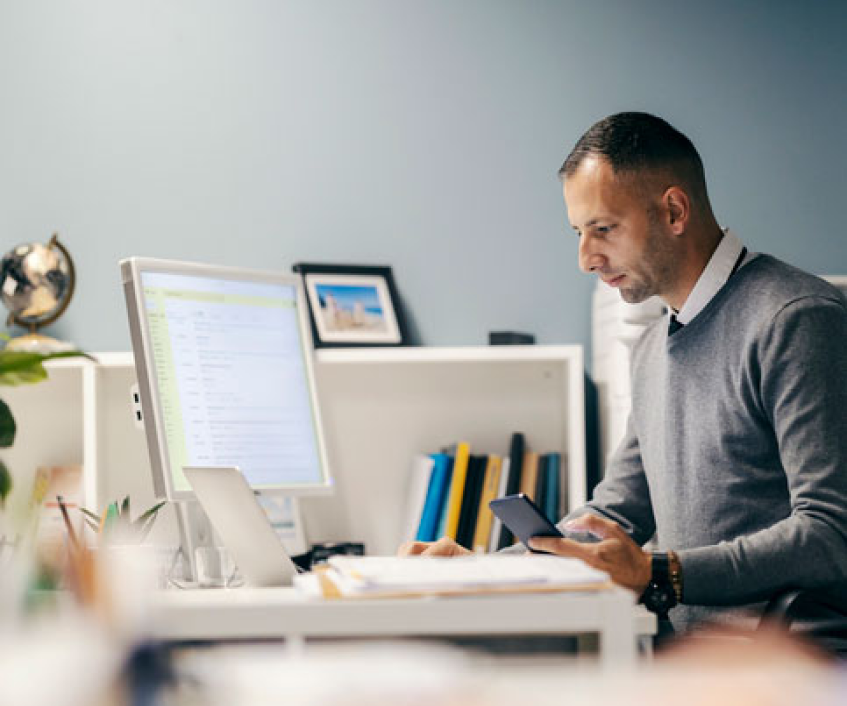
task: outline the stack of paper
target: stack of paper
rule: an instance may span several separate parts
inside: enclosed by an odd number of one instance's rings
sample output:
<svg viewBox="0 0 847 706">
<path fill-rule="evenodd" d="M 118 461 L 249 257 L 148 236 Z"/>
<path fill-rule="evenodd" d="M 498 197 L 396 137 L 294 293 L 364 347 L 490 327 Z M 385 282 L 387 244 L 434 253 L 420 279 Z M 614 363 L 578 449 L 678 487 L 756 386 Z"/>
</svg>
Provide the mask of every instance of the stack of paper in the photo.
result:
<svg viewBox="0 0 847 706">
<path fill-rule="evenodd" d="M 578 590 L 593 590 L 609 587 L 609 574 L 590 568 L 580 560 L 549 555 L 472 555 L 457 557 L 371 557 L 335 556 L 330 558 L 328 567 L 321 576 L 324 581 L 330 581 L 341 596 L 350 597 L 433 594 Z"/>
</svg>

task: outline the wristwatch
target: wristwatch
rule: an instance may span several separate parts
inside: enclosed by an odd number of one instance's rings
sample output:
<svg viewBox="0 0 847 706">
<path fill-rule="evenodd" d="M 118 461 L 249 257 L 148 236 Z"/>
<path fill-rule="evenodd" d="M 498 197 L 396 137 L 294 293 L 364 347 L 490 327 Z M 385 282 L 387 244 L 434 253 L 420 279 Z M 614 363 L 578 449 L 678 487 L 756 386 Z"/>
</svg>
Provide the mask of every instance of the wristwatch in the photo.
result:
<svg viewBox="0 0 847 706">
<path fill-rule="evenodd" d="M 641 596 L 640 600 L 646 608 L 661 618 L 667 618 L 669 610 L 677 604 L 677 592 L 671 578 L 670 557 L 668 553 L 662 552 L 653 552 L 651 560 L 651 578 L 647 587 Z"/>
</svg>

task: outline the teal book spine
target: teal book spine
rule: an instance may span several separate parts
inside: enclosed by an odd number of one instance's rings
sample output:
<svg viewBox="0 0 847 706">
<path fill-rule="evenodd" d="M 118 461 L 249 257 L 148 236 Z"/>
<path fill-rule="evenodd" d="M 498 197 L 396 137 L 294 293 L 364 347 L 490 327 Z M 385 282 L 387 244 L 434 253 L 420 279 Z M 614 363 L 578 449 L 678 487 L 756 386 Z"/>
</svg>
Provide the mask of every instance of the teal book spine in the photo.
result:
<svg viewBox="0 0 847 706">
<path fill-rule="evenodd" d="M 546 467 L 545 471 L 546 493 L 544 500 L 543 510 L 545 514 L 551 522 L 556 523 L 562 518 L 563 510 L 560 506 L 561 486 L 561 454 L 557 452 L 553 452 L 546 455 Z"/>
</svg>

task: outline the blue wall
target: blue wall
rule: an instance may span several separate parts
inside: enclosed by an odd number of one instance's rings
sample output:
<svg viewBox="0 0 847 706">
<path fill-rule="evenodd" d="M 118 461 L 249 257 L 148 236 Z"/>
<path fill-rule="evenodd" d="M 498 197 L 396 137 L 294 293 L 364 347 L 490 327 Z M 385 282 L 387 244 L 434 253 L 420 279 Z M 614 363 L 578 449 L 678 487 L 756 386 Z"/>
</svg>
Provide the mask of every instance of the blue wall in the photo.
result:
<svg viewBox="0 0 847 706">
<path fill-rule="evenodd" d="M 53 331 L 92 351 L 130 348 L 116 261 L 134 254 L 286 269 L 297 260 L 392 264 L 408 311 L 425 344 L 481 344 L 490 328 L 534 331 L 541 343 L 588 342 L 591 281 L 575 264 L 576 240 L 566 226 L 556 170 L 574 141 L 593 121 L 611 112 L 635 108 L 663 115 L 692 138 L 704 157 L 717 215 L 754 249 L 772 252 L 814 272 L 847 273 L 844 222 L 847 4 L 838 2 L 493 1 L 207 0 L 0 0 L 0 250 L 59 231 L 76 258 L 80 283 L 74 303 Z"/>
</svg>

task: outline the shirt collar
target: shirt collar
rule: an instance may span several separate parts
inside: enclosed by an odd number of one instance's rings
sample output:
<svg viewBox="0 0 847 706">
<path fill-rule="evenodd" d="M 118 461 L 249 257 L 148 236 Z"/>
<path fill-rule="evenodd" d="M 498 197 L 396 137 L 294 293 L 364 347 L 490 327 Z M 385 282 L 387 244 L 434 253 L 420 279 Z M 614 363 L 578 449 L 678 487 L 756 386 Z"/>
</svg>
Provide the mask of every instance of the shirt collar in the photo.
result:
<svg viewBox="0 0 847 706">
<path fill-rule="evenodd" d="M 716 249 L 681 309 L 676 315 L 677 321 L 685 326 L 699 314 L 723 286 L 727 282 L 742 251 L 743 245 L 731 230 L 727 228 Z"/>
</svg>

